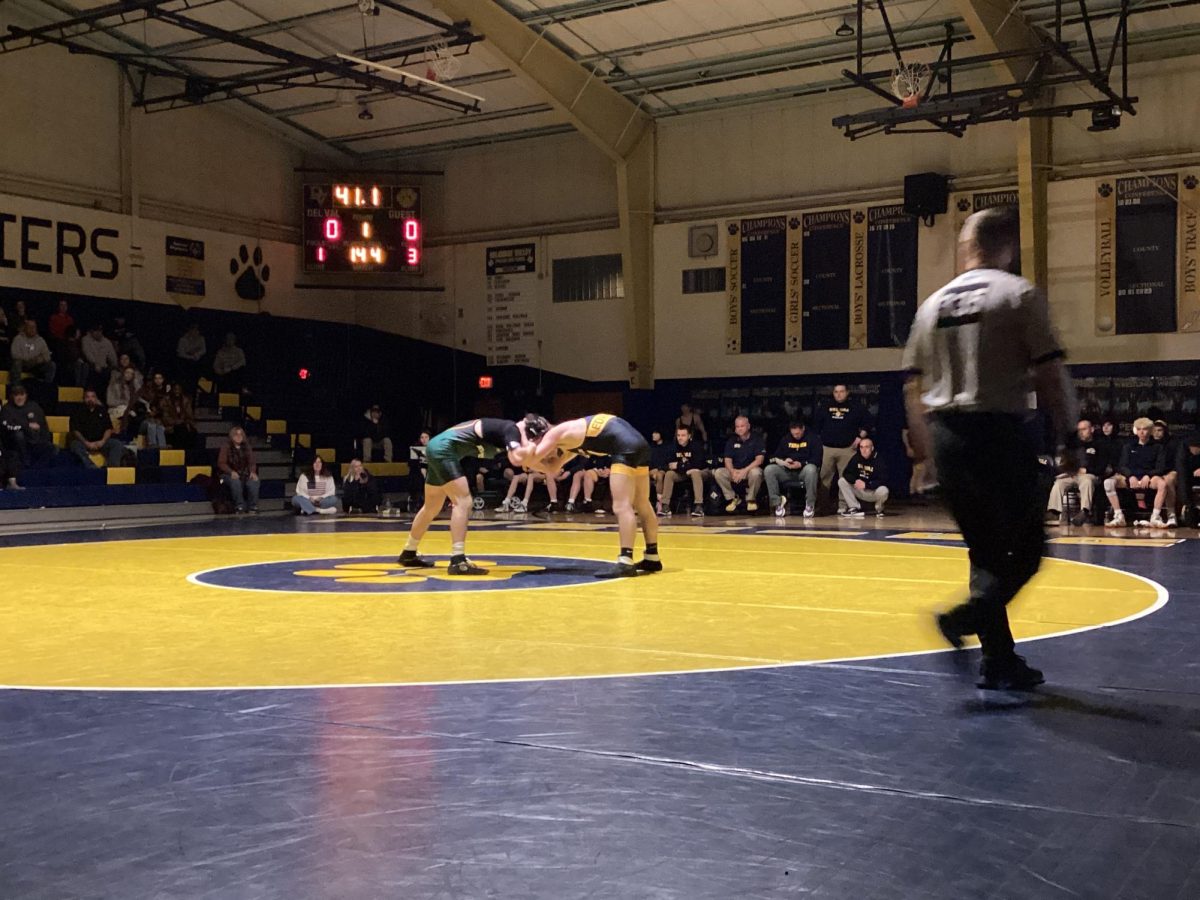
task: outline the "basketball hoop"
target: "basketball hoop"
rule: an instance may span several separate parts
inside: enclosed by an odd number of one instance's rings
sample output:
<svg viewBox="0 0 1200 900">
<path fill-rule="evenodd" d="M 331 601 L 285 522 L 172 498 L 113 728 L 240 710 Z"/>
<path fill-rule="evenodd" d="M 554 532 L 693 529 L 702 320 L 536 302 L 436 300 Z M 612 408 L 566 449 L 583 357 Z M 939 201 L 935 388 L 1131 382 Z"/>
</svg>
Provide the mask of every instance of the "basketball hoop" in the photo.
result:
<svg viewBox="0 0 1200 900">
<path fill-rule="evenodd" d="M 437 37 L 428 45 L 424 49 L 424 60 L 426 67 L 426 77 L 431 81 L 444 82 L 453 78 L 461 68 L 461 61 L 451 51 L 447 40 L 443 37 Z"/>
<path fill-rule="evenodd" d="M 908 109 L 915 108 L 919 103 L 924 87 L 930 76 L 930 67 L 925 63 L 899 63 L 897 68 L 893 70 L 892 87 L 893 92 L 900 101 L 903 108 Z"/>
</svg>

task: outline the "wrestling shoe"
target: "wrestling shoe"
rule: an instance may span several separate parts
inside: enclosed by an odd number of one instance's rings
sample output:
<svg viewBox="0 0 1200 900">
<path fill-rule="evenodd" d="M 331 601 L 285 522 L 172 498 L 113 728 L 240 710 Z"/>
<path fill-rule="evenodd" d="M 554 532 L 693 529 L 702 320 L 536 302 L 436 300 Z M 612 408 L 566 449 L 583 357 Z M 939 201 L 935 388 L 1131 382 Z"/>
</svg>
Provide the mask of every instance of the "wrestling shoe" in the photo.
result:
<svg viewBox="0 0 1200 900">
<path fill-rule="evenodd" d="M 600 571 L 595 573 L 594 577 L 600 579 L 606 579 L 624 577 L 634 577 L 639 574 L 639 570 L 635 565 L 619 562 Z"/>
<path fill-rule="evenodd" d="M 656 573 L 663 571 L 663 565 L 661 560 L 653 560 L 643 559 L 636 564 L 635 568 L 641 573 Z"/>
<path fill-rule="evenodd" d="M 1014 654 L 1012 657 L 1000 660 L 985 659 L 980 670 L 980 679 L 977 683 L 977 687 L 983 690 L 1014 691 L 1029 691 L 1045 682 L 1043 672 L 1027 665 L 1023 658 Z"/>
<path fill-rule="evenodd" d="M 416 551 L 404 550 L 398 558 L 398 565 L 408 568 L 430 568 L 435 566 L 434 562 L 423 558 L 418 555 Z"/>
<path fill-rule="evenodd" d="M 566 505 L 565 512 L 569 514 L 577 511 L 576 505 L 574 501 L 568 501 Z"/>
<path fill-rule="evenodd" d="M 457 562 L 452 562 L 447 569 L 447 574 L 454 576 L 478 576 L 487 574 L 487 570 L 473 564 L 465 558 Z"/>
</svg>

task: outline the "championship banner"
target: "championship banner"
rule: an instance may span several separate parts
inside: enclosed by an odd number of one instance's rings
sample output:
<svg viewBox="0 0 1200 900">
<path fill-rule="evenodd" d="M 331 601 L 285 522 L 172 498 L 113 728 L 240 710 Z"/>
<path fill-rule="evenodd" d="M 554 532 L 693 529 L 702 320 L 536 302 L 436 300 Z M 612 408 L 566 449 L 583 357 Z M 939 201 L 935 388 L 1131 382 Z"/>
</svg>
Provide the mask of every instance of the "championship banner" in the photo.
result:
<svg viewBox="0 0 1200 900">
<path fill-rule="evenodd" d="M 535 366 L 538 360 L 536 313 L 537 270 L 536 265 L 536 244 L 528 243 L 486 248 L 486 353 L 488 366 L 517 365 Z"/>
<path fill-rule="evenodd" d="M 1096 183 L 1097 201 L 1096 226 L 1096 330 L 1099 335 L 1161 333 L 1177 331 L 1177 312 L 1183 308 L 1181 286 L 1186 284 L 1186 254 L 1179 251 L 1186 231 L 1185 208 L 1179 201 L 1180 173 L 1100 180 Z"/>
<path fill-rule="evenodd" d="M 1019 207 L 1019 189 L 1014 188 L 958 194 L 953 196 L 953 204 L 955 231 L 956 235 L 960 232 L 967 218 L 973 213 L 994 207 L 1007 206 Z"/>
<path fill-rule="evenodd" d="M 1184 332 L 1200 332 L 1200 269 L 1200 249 L 1198 245 L 1200 222 L 1200 172 L 1181 173 L 1179 200 L 1179 331 Z"/>
<path fill-rule="evenodd" d="M 787 234 L 786 217 L 781 215 L 740 220 L 740 353 L 784 351 L 785 347 L 786 295 L 786 246 Z"/>
<path fill-rule="evenodd" d="M 787 295 L 785 349 L 789 351 L 800 351 L 802 344 L 803 321 L 802 310 L 802 284 L 803 252 L 801 220 L 798 216 L 790 216 L 788 223 L 787 246 L 787 278 L 786 291 Z"/>
<path fill-rule="evenodd" d="M 866 213 L 867 235 L 866 251 L 867 263 L 867 346 L 872 348 L 905 346 L 917 306 L 918 219 L 904 212 L 903 204 L 868 207 Z"/>
<path fill-rule="evenodd" d="M 851 243 L 851 212 L 848 208 L 804 214 L 802 218 L 802 313 L 803 319 L 802 350 L 848 349 L 850 342 Z"/>
</svg>

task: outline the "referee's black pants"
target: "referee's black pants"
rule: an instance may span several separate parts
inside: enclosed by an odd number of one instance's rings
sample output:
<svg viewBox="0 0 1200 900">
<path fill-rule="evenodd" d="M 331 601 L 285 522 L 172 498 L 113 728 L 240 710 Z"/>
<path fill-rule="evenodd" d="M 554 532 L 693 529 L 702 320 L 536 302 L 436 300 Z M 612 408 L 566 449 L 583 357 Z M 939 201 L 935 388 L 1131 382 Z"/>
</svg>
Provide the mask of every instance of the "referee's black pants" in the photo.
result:
<svg viewBox="0 0 1200 900">
<path fill-rule="evenodd" d="M 1038 485 L 1037 456 L 1017 416 L 989 413 L 953 413 L 934 416 L 931 424 L 935 462 L 944 496 L 969 549 L 970 569 L 969 599 L 949 612 L 948 626 L 961 634 L 977 634 L 985 659 L 1003 660 L 1014 655 L 1014 644 L 1005 607 L 1037 571 L 1044 551 L 1043 502 Z"/>
</svg>

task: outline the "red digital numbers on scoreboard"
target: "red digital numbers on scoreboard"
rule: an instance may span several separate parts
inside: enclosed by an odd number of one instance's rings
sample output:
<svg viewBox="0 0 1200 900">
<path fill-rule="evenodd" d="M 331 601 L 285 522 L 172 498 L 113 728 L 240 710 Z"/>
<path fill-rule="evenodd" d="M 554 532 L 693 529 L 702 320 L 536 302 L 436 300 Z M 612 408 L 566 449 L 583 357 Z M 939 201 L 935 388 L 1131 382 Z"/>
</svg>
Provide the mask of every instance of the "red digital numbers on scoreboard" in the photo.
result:
<svg viewBox="0 0 1200 900">
<path fill-rule="evenodd" d="M 312 272 L 326 272 L 420 274 L 423 260 L 423 223 L 421 218 L 420 189 L 415 187 L 366 183 L 345 180 L 329 183 L 304 185 L 304 270 Z"/>
</svg>

